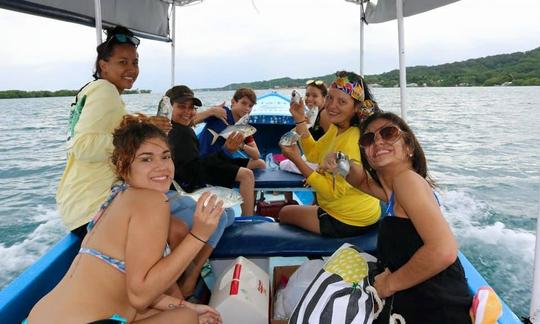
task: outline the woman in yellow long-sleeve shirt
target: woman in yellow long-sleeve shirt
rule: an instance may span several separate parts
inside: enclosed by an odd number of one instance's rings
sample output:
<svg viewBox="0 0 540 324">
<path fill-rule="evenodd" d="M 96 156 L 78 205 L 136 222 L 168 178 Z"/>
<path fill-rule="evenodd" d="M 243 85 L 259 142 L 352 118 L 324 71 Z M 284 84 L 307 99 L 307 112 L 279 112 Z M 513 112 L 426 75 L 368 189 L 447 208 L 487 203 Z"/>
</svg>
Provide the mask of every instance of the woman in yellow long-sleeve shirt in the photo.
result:
<svg viewBox="0 0 540 324">
<path fill-rule="evenodd" d="M 282 146 L 282 153 L 293 162 L 306 178 L 306 182 L 314 189 L 318 205 L 286 206 L 280 211 L 279 218 L 281 223 L 292 224 L 321 235 L 333 237 L 343 237 L 359 235 L 375 227 L 380 215 L 380 206 L 378 200 L 360 191 L 349 184 L 341 177 L 334 177 L 330 174 L 313 171 L 302 158 L 297 145 Z M 308 161 L 316 163 L 321 163 L 329 152 L 340 151 L 348 155 L 351 160 L 360 161 L 360 153 L 358 144 L 360 136 L 358 125 L 360 119 L 370 114 L 376 105 L 366 83 L 361 77 L 351 72 L 341 71 L 336 73 L 336 79 L 330 87 L 326 100 L 325 106 L 331 125 L 323 137 L 316 141 L 311 136 L 306 125 L 303 103 L 291 104 L 290 112 L 296 122 L 296 130 L 301 136 L 301 144 Z"/>
<path fill-rule="evenodd" d="M 77 95 L 77 105 L 70 118 L 70 135 L 68 153 L 66 166 L 58 187 L 56 195 L 57 208 L 67 228 L 82 238 L 86 233 L 86 225 L 109 194 L 111 186 L 116 179 L 110 159 L 113 150 L 112 133 L 127 113 L 121 95 L 123 91 L 132 87 L 139 73 L 137 47 L 140 41 L 126 27 L 118 26 L 107 32 L 107 39 L 97 47 L 97 56 L 94 75 L 95 80 L 87 84 Z M 152 120 L 163 130 L 167 132 L 171 127 L 170 121 L 163 117 L 156 117 Z"/>
</svg>

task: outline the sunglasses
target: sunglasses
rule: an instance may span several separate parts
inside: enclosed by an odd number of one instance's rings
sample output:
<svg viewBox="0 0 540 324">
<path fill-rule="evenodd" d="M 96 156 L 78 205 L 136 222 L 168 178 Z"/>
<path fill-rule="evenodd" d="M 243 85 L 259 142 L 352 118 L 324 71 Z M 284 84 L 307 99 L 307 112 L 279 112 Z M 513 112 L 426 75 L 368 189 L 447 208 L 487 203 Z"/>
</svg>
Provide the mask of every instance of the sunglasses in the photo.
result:
<svg viewBox="0 0 540 324">
<path fill-rule="evenodd" d="M 114 39 L 119 43 L 129 43 L 135 46 L 137 48 L 140 43 L 140 39 L 134 36 L 131 36 L 123 34 L 114 34 L 112 38 L 111 36 L 106 42 L 107 44 L 113 39 Z"/>
<path fill-rule="evenodd" d="M 376 139 L 376 135 L 379 134 L 380 138 L 386 142 L 390 144 L 394 144 L 398 141 L 402 134 L 402 130 L 396 126 L 392 125 L 388 125 L 390 126 L 385 126 L 374 132 L 369 132 L 362 134 L 359 143 L 362 148 L 367 148 L 375 143 Z"/>
<path fill-rule="evenodd" d="M 321 80 L 315 80 L 311 79 L 313 80 L 308 80 L 306 83 L 306 85 L 310 85 L 314 84 L 317 85 L 321 85 L 325 82 Z"/>
</svg>

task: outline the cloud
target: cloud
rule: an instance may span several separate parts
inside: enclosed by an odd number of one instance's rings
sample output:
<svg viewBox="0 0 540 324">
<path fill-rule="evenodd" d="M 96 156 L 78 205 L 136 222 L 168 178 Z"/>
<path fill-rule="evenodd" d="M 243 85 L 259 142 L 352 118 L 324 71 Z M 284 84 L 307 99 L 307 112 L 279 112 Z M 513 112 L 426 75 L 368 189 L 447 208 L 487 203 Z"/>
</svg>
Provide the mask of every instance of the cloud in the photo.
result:
<svg viewBox="0 0 540 324">
<path fill-rule="evenodd" d="M 177 8 L 176 80 L 198 88 L 223 86 L 230 83 L 261 80 L 287 76 L 296 78 L 316 76 L 333 72 L 339 69 L 359 70 L 359 6 L 348 2 L 333 0 L 207 0 L 200 4 Z M 523 0 L 516 4 L 501 0 L 463 0 L 430 12 L 405 18 L 406 66 L 443 64 L 483 56 L 529 50 L 539 46 L 540 21 L 535 17 L 540 6 L 537 0 Z M 4 10 L 0 10 L 0 28 L 11 31 L 0 34 L 0 71 L 0 89 L 42 89 L 77 88 L 90 79 L 95 58 L 96 35 L 92 28 Z M 381 73 L 398 68 L 397 26 L 395 22 L 366 25 L 364 72 L 368 74 Z M 162 91 L 170 85 L 170 44 L 144 39 L 139 48 L 141 73 L 134 87 Z"/>
</svg>

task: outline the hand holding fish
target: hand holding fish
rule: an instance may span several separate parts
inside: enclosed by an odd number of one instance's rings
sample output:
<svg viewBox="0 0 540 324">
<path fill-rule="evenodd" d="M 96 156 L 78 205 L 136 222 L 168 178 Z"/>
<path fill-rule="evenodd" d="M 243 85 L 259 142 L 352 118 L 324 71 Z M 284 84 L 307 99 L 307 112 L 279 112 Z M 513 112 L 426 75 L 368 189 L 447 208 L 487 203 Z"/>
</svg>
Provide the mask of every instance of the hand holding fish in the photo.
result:
<svg viewBox="0 0 540 324">
<path fill-rule="evenodd" d="M 239 132 L 235 132 L 226 138 L 224 145 L 224 148 L 228 151 L 232 153 L 237 151 L 240 149 L 244 142 L 244 136 Z"/>
<path fill-rule="evenodd" d="M 318 167 L 317 172 L 322 174 L 326 173 L 330 173 L 333 174 L 337 172 L 336 170 L 337 168 L 336 153 L 334 152 L 330 152 L 332 153 L 328 153 Z"/>
<path fill-rule="evenodd" d="M 298 102 L 295 102 L 291 101 L 290 109 L 289 110 L 296 123 L 301 122 L 306 120 L 304 105 L 304 101 L 300 98 Z"/>
<path fill-rule="evenodd" d="M 150 117 L 149 118 L 151 123 L 159 128 L 164 132 L 167 134 L 172 129 L 172 125 L 170 120 L 167 117 L 163 116 L 152 116 Z"/>
<path fill-rule="evenodd" d="M 217 196 L 209 193 L 210 192 L 204 192 L 198 200 L 193 217 L 194 218 L 192 230 L 193 235 L 200 239 L 207 241 L 214 231 L 217 226 L 220 216 L 223 212 L 223 201 L 217 199 Z"/>
<path fill-rule="evenodd" d="M 299 147 L 296 143 L 291 144 L 293 145 L 280 145 L 281 150 L 283 155 L 294 163 L 296 164 L 298 160 L 302 159 Z"/>
</svg>

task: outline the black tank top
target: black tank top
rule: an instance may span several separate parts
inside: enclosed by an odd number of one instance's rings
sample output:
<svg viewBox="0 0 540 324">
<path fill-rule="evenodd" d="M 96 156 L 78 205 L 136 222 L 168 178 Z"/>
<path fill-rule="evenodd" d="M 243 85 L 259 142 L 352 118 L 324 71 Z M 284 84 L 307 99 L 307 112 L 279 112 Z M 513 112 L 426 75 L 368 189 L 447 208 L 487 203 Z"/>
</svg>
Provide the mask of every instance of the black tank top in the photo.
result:
<svg viewBox="0 0 540 324">
<path fill-rule="evenodd" d="M 468 312 L 472 299 L 465 277 L 463 268 L 458 257 L 453 264 L 435 276 L 413 287 L 396 293 L 393 300 L 393 312 L 400 314 L 406 319 L 407 323 L 471 323 Z M 388 205 L 387 214 L 381 221 L 378 242 L 379 259 L 384 268 L 388 267 L 392 273 L 403 266 L 423 244 L 422 240 L 410 219 L 393 216 L 393 193 Z"/>
</svg>

